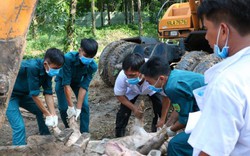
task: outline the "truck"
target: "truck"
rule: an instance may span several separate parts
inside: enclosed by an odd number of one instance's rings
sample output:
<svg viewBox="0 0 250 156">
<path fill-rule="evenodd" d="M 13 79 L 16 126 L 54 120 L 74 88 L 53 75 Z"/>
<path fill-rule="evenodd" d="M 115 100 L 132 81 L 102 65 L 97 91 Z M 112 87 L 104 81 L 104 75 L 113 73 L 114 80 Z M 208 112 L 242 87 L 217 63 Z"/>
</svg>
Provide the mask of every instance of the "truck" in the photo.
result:
<svg viewBox="0 0 250 156">
<path fill-rule="evenodd" d="M 116 78 L 122 68 L 122 60 L 130 53 L 141 53 L 145 58 L 149 58 L 153 56 L 160 56 L 165 58 L 171 66 L 178 69 L 189 70 L 200 73 L 203 73 L 214 64 L 221 60 L 213 55 L 212 56 L 213 51 L 205 38 L 206 32 L 201 20 L 197 17 L 197 8 L 202 1 L 203 0 L 190 0 L 187 2 L 176 3 L 175 1 L 167 0 L 162 6 L 158 14 L 157 18 L 158 30 L 157 30 L 160 40 L 155 38 L 142 37 L 137 37 L 127 38 L 112 42 L 105 47 L 100 56 L 98 67 L 100 76 L 105 83 L 109 86 L 113 86 Z M 161 19 L 160 16 L 167 5 L 167 9 Z"/>
</svg>

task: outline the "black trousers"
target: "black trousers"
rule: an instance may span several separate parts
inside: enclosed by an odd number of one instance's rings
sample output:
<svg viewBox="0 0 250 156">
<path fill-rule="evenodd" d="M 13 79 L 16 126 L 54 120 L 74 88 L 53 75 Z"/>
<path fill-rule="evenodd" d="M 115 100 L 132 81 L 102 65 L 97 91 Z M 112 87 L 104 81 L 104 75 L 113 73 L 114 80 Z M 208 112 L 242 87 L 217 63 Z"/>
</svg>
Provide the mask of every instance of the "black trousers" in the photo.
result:
<svg viewBox="0 0 250 156">
<path fill-rule="evenodd" d="M 115 127 L 116 133 L 116 137 L 120 137 L 125 136 L 126 127 L 128 123 L 129 119 L 131 115 L 131 109 L 122 104 L 121 103 L 120 108 L 116 116 L 116 129 Z M 152 132 L 156 132 L 157 129 L 156 126 L 158 120 L 158 116 L 161 117 L 162 102 L 161 95 L 162 94 L 156 93 L 151 96 L 149 96 L 149 97 L 152 102 L 154 114 L 154 117 L 152 122 L 151 129 Z M 134 104 L 136 101 L 139 95 L 138 95 L 133 99 L 129 101 Z"/>
</svg>

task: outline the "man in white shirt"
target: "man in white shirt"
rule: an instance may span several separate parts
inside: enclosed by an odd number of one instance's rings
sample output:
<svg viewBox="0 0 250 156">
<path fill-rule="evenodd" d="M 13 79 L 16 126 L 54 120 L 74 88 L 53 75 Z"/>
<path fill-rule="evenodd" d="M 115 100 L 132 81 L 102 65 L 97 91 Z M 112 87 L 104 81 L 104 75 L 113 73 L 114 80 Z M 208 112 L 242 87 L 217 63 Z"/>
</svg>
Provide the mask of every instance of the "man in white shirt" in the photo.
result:
<svg viewBox="0 0 250 156">
<path fill-rule="evenodd" d="M 225 156 L 229 155 L 234 156 L 248 156 L 250 153 L 250 73 L 249 69 L 250 65 L 250 0 L 204 0 L 198 8 L 198 13 L 203 20 L 204 25 L 207 29 L 206 39 L 207 39 L 211 47 L 214 47 L 215 54 L 225 59 L 205 72 L 205 82 L 207 85 L 205 89 L 198 90 L 196 96 L 198 105 L 201 111 L 201 116 L 192 132 L 188 141 L 192 146 L 194 148 L 193 155 L 205 156 L 209 155 L 216 156 Z"/>
<path fill-rule="evenodd" d="M 154 115 L 155 115 L 153 119 L 151 128 L 152 132 L 156 132 L 156 126 L 162 126 L 164 124 L 166 116 L 166 109 L 162 110 L 161 95 L 155 92 L 148 89 L 149 85 L 144 79 L 139 71 L 141 65 L 145 63 L 144 57 L 137 53 L 134 53 L 127 55 L 122 64 L 122 70 L 119 74 L 116 80 L 114 88 L 114 92 L 121 105 L 116 117 L 116 137 L 121 137 L 125 135 L 126 127 L 130 116 L 132 111 L 137 119 L 142 117 L 142 112 L 139 111 L 138 107 L 134 104 L 136 100 L 139 95 L 148 95 L 151 100 L 153 105 Z M 157 125 L 158 117 L 161 117 Z"/>
</svg>

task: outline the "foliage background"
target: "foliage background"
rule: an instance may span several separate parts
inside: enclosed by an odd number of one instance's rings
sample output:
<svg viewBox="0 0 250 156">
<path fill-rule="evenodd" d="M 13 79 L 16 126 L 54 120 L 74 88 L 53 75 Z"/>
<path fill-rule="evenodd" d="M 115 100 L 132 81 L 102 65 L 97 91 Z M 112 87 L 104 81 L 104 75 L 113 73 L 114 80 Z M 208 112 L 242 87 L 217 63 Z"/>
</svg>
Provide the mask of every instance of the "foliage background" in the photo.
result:
<svg viewBox="0 0 250 156">
<path fill-rule="evenodd" d="M 47 48 L 54 47 L 61 49 L 61 50 L 65 49 L 65 40 L 67 40 L 66 26 L 69 19 L 70 9 L 70 3 L 74 0 L 41 0 L 38 4 L 36 9 L 36 13 L 32 21 L 27 38 L 27 45 L 25 54 L 24 59 L 32 58 L 37 57 L 42 57 Z M 120 12 L 128 15 L 127 20 L 130 22 L 126 23 L 126 18 L 123 23 L 117 24 L 111 19 L 111 24 L 105 24 L 105 20 L 108 18 L 103 17 L 104 25 L 96 28 L 96 34 L 94 35 L 91 30 L 91 26 L 83 26 L 83 23 L 76 22 L 74 25 L 74 36 L 73 38 L 74 46 L 71 50 L 77 50 L 79 43 L 82 38 L 92 38 L 96 39 L 99 44 L 99 48 L 98 53 L 96 57 L 98 57 L 105 46 L 112 42 L 123 38 L 139 36 L 138 22 L 135 19 L 134 23 L 131 19 L 131 2 L 134 1 L 134 10 L 136 15 L 137 7 L 137 0 L 95 0 L 95 6 L 94 10 L 102 13 L 115 12 Z M 144 15 L 143 20 L 147 18 L 147 22 L 143 21 L 143 36 L 145 36 L 157 38 L 157 27 L 156 16 L 160 8 L 165 1 L 166 0 L 141 0 L 142 5 L 141 9 Z M 76 21 L 85 17 L 87 13 L 91 12 L 91 0 L 77 0 L 76 15 Z M 64 51 L 65 53 L 68 51 Z"/>
</svg>

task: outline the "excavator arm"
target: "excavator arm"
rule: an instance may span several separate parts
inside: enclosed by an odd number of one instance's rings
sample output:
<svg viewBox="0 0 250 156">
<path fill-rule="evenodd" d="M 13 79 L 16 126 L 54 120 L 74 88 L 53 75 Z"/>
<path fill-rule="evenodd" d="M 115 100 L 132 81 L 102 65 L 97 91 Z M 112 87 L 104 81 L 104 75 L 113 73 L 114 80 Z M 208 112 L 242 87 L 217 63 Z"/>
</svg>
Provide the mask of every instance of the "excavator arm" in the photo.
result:
<svg viewBox="0 0 250 156">
<path fill-rule="evenodd" d="M 27 33 L 37 4 L 37 0 L 1 0 L 0 3 L 1 8 L 0 11 L 0 129 L 5 119 L 5 114 L 8 104 L 13 88 L 20 66 L 23 56 L 25 50 L 26 38 Z"/>
</svg>

